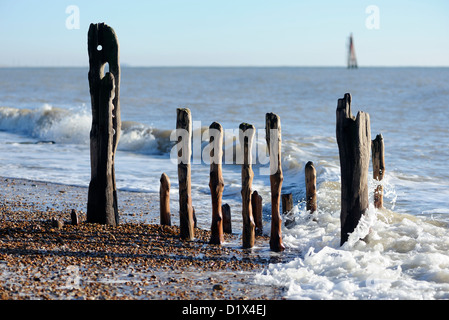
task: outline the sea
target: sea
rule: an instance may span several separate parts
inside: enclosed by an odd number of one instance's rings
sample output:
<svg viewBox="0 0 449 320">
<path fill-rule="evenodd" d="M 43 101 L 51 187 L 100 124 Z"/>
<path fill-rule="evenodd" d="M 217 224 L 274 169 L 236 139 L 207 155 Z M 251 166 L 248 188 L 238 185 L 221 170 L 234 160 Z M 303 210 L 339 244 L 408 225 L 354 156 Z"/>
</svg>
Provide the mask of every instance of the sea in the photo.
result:
<svg viewBox="0 0 449 320">
<path fill-rule="evenodd" d="M 120 92 L 122 130 L 115 161 L 116 178 L 118 190 L 158 196 L 161 173 L 166 173 L 171 181 L 172 224 L 178 224 L 178 182 L 174 135 L 177 108 L 190 108 L 193 122 L 192 200 L 199 227 L 208 229 L 211 221 L 211 204 L 209 184 L 208 136 L 207 129 L 212 122 L 220 122 L 225 132 L 223 174 L 225 184 L 223 202 L 231 205 L 234 233 L 241 233 L 241 167 L 233 156 L 239 151 L 238 126 L 243 122 L 254 124 L 256 131 L 253 152 L 253 189 L 263 196 L 264 233 L 269 235 L 271 218 L 269 166 L 266 154 L 265 113 L 274 112 L 281 118 L 282 141 L 281 156 L 284 179 L 281 193 L 293 193 L 293 225 L 281 228 L 286 253 L 270 253 L 268 243 L 262 250 L 271 255 L 290 254 L 290 259 L 271 263 L 264 271 L 254 275 L 255 284 L 283 287 L 286 299 L 425 299 L 449 299 L 449 99 L 449 68 L 367 67 L 352 69 L 335 67 L 122 67 Z M 0 176 L 84 187 L 90 183 L 89 133 L 91 126 L 91 107 L 87 67 L 73 68 L 0 68 Z M 352 94 L 352 115 L 360 111 L 369 112 L 372 139 L 382 133 L 385 145 L 384 203 L 384 209 L 374 209 L 372 192 L 370 194 L 370 208 L 345 244 L 340 247 L 340 166 L 336 132 L 336 101 L 346 93 Z M 313 161 L 317 174 L 317 211 L 311 214 L 305 208 L 305 163 Z M 373 191 L 379 182 L 373 181 L 371 165 L 368 184 Z"/>
</svg>

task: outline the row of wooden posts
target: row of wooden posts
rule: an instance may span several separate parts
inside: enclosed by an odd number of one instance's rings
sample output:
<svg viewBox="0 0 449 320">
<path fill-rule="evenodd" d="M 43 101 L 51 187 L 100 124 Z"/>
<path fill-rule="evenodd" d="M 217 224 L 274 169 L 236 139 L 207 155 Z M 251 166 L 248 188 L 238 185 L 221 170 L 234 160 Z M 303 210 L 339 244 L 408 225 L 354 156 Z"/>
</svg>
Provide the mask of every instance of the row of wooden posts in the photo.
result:
<svg viewBox="0 0 449 320">
<path fill-rule="evenodd" d="M 276 158 L 270 159 L 275 161 L 274 167 L 279 169 L 270 176 L 271 192 L 271 207 L 272 211 L 270 247 L 273 251 L 282 251 L 284 247 L 282 242 L 280 206 L 282 200 L 282 212 L 287 228 L 295 221 L 288 215 L 294 207 L 292 193 L 281 194 L 283 175 L 281 165 L 281 128 L 279 116 L 273 113 L 266 113 L 266 135 L 268 150 L 276 148 Z M 222 204 L 222 197 L 224 186 L 221 161 L 215 163 L 212 159 L 222 159 L 223 129 L 219 123 L 213 122 L 209 128 L 217 130 L 218 135 L 210 136 L 210 153 L 211 161 L 209 187 L 211 192 L 212 204 L 211 244 L 221 244 L 223 240 L 223 233 L 232 233 L 231 216 L 231 210 L 228 204 Z M 254 247 L 255 235 L 261 234 L 263 229 L 262 218 L 262 196 L 252 189 L 253 174 L 252 169 L 251 151 L 254 135 L 240 135 L 240 144 L 243 148 L 242 183 L 242 243 L 244 248 Z M 190 162 L 178 164 L 180 220 L 181 238 L 187 240 L 192 240 L 194 236 L 195 215 L 191 200 L 190 188 L 191 184 Z M 306 209 L 309 213 L 317 212 L 316 168 L 311 160 L 305 165 Z M 372 153 L 373 173 L 373 178 L 378 181 L 382 180 L 385 172 L 383 136 L 379 134 L 370 144 Z M 162 173 L 160 181 L 160 224 L 165 225 L 171 225 L 170 200 L 170 180 L 166 173 Z M 190 109 L 177 109 L 177 129 L 191 130 L 192 119 Z M 381 183 L 374 190 L 374 207 L 383 208 L 382 196 L 383 192 Z M 357 223 L 352 211 L 346 216 L 354 220 L 354 226 L 345 226 L 344 216 L 342 214 L 342 228 L 347 231 L 346 235 L 353 231 Z M 243 122 L 239 129 L 244 132 L 249 129 L 254 130 L 254 126 Z M 270 141 L 270 129 L 276 129 L 278 132 L 276 141 Z M 363 170 L 352 165 L 352 176 L 359 175 Z M 186 150 L 183 146 L 182 152 L 188 152 L 187 159 L 190 159 L 191 151 L 189 143 Z M 342 184 L 342 192 L 350 187 L 346 181 L 344 187 Z M 357 141 L 351 132 L 351 141 Z M 341 162 L 348 163 L 344 155 Z M 342 234 L 342 244 L 347 240 Z M 363 148 L 359 151 L 367 152 Z M 182 158 L 182 153 L 177 155 Z M 344 148 L 341 152 L 347 152 Z M 342 200 L 346 200 L 342 195 Z M 191 136 L 191 131 L 188 140 Z"/>
<path fill-rule="evenodd" d="M 254 246 L 256 233 L 262 233 L 262 198 L 257 192 L 252 190 L 252 183 L 254 175 L 252 168 L 252 148 L 255 131 L 255 126 L 243 122 L 239 127 L 240 131 L 239 138 L 241 147 L 243 151 L 243 161 L 241 175 L 242 187 L 241 191 L 242 199 L 242 216 L 243 220 L 242 235 L 243 248 L 250 248 Z M 181 135 L 178 139 L 178 168 L 179 194 L 180 237 L 185 240 L 192 240 L 194 236 L 194 218 L 191 193 L 191 170 L 190 166 L 192 126 L 192 117 L 189 108 L 178 108 L 176 128 L 187 131 L 189 135 L 182 137 L 187 140 L 181 143 Z M 223 127 L 217 122 L 213 122 L 208 129 L 215 130 L 216 134 L 210 136 L 210 155 L 211 159 L 209 188 L 211 192 L 212 204 L 211 244 L 220 244 L 224 241 L 223 230 L 232 230 L 230 219 L 230 207 L 226 204 L 222 205 L 222 196 L 224 188 L 224 181 L 222 173 L 223 141 Z M 282 239 L 280 208 L 281 193 L 283 178 L 281 159 L 281 124 L 279 116 L 273 113 L 266 113 L 266 138 L 270 159 L 270 167 L 274 169 L 270 176 L 271 192 L 271 225 L 270 248 L 274 251 L 281 251 L 285 249 Z M 163 172 L 160 182 L 160 218 L 161 224 L 170 224 L 170 181 L 167 175 Z M 275 130 L 277 134 L 271 134 L 271 130 Z M 309 188 L 315 192 L 316 187 Z M 186 161 L 180 161 L 181 157 Z M 316 199 L 315 195 L 310 197 Z"/>
<path fill-rule="evenodd" d="M 120 109 L 120 77 L 119 46 L 115 31 L 104 23 L 90 25 L 88 33 L 89 72 L 88 76 L 91 97 L 92 113 L 92 126 L 90 134 L 91 178 L 89 186 L 87 210 L 87 222 L 115 225 L 119 223 L 117 192 L 114 165 L 114 161 L 121 130 Z M 374 179 L 381 181 L 385 172 L 383 140 L 380 134 L 371 142 L 370 121 L 368 113 L 359 112 L 355 118 L 351 113 L 351 96 L 348 92 L 337 104 L 337 141 L 339 149 L 341 172 L 341 245 L 345 242 L 368 207 L 368 172 L 370 151 L 372 147 Z M 281 195 L 283 176 L 281 160 L 281 125 L 279 116 L 273 113 L 266 113 L 266 140 L 270 156 L 271 220 L 270 249 L 274 251 L 281 251 L 285 248 L 282 241 L 280 203 L 282 197 L 284 214 L 294 208 L 291 195 Z M 254 126 L 243 122 L 239 128 L 243 135 L 239 136 L 244 155 L 242 167 L 242 240 L 244 249 L 254 247 L 255 234 L 262 231 L 262 198 L 256 191 L 252 192 L 252 183 L 253 177 L 251 153 L 254 134 Z M 224 186 L 221 163 L 222 155 L 223 129 L 219 123 L 213 122 L 210 127 L 221 134 L 217 137 L 210 137 L 211 157 L 220 161 L 211 161 L 210 176 L 210 187 L 212 202 L 211 244 L 220 244 L 223 240 L 223 232 L 230 232 L 230 207 L 226 204 L 222 205 L 222 197 Z M 189 138 L 180 150 L 180 136 L 178 142 L 178 156 L 188 161 L 178 161 L 180 235 L 181 239 L 190 240 L 194 239 L 194 217 L 191 193 L 191 172 L 190 168 L 191 142 Z M 307 211 L 317 211 L 316 186 L 316 171 L 311 161 L 305 165 Z M 160 202 L 161 224 L 170 224 L 170 199 L 169 195 L 170 183 L 168 176 L 163 173 L 160 182 Z M 191 134 L 192 121 L 190 110 L 185 108 L 178 108 L 176 128 L 186 130 Z M 382 208 L 382 185 L 375 189 L 375 207 Z M 105 64 L 109 64 L 109 72 L 104 74 Z M 272 139 L 271 130 L 278 131 Z"/>
<path fill-rule="evenodd" d="M 250 135 L 240 135 L 240 144 L 243 150 L 244 163 L 242 165 L 242 216 L 243 220 L 242 239 L 244 249 L 254 247 L 255 235 L 262 234 L 263 227 L 262 220 L 262 196 L 252 189 L 253 176 L 251 154 L 254 135 L 254 126 L 243 122 L 239 127 L 243 134 L 251 129 Z M 210 155 L 211 159 L 209 187 L 211 192 L 212 204 L 211 244 L 221 244 L 223 240 L 223 233 L 232 233 L 231 210 L 229 204 L 222 204 L 222 197 L 224 186 L 221 161 L 223 154 L 223 129 L 219 123 L 213 122 L 209 127 L 219 133 L 210 137 Z M 293 198 L 291 193 L 281 195 L 283 176 L 281 164 L 281 128 L 279 116 L 273 113 L 266 113 L 266 137 L 269 150 L 276 148 L 276 158 L 270 159 L 276 162 L 273 166 L 278 169 L 270 177 L 272 197 L 272 221 L 270 246 L 272 250 L 279 251 L 284 249 L 281 233 L 280 200 L 282 200 L 283 214 L 288 214 L 293 208 Z M 191 202 L 190 188 L 191 184 L 190 161 L 182 164 L 179 160 L 178 169 L 180 218 L 181 239 L 192 240 L 194 235 L 193 227 L 195 223 L 194 209 Z M 160 224 L 165 225 L 171 225 L 170 200 L 170 180 L 166 173 L 162 173 L 160 180 Z M 316 182 L 316 172 L 313 162 L 309 161 L 305 166 L 306 178 L 306 206 L 308 211 L 313 212 L 317 211 Z M 192 119 L 190 109 L 177 109 L 177 129 L 191 130 Z M 270 129 L 275 129 L 279 138 L 274 141 L 270 141 Z M 182 152 L 187 152 L 189 160 L 191 152 L 190 143 L 183 146 Z M 190 140 L 191 136 L 190 132 L 187 139 Z M 182 153 L 177 155 L 182 158 Z M 214 159 L 220 160 L 216 163 Z M 179 146 L 181 141 L 177 141 Z"/>
</svg>

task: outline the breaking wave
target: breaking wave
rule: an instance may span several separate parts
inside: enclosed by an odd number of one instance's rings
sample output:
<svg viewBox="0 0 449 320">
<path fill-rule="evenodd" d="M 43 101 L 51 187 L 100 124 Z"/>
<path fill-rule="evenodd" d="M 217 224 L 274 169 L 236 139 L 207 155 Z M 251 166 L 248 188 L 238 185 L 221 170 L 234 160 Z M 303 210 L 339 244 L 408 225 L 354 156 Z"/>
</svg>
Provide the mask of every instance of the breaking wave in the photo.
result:
<svg viewBox="0 0 449 320">
<path fill-rule="evenodd" d="M 8 107 L 0 107 L 0 130 L 23 135 L 41 141 L 49 141 L 60 144 L 88 144 L 91 125 L 91 116 L 90 111 L 84 110 L 79 110 L 75 111 L 59 108 L 46 104 L 41 107 L 33 109 L 23 109 Z M 122 121 L 122 131 L 118 148 L 119 150 L 136 152 L 146 154 L 164 154 L 170 151 L 172 144 L 169 130 L 159 130 L 137 122 Z"/>
</svg>

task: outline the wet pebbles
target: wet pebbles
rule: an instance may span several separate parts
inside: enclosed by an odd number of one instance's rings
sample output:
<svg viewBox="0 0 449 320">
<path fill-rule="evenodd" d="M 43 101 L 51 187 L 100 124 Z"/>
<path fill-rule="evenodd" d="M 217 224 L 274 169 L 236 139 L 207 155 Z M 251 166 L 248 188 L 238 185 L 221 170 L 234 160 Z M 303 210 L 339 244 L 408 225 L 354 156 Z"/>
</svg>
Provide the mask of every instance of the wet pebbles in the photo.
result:
<svg viewBox="0 0 449 320">
<path fill-rule="evenodd" d="M 282 299 L 282 293 L 279 288 L 256 285 L 253 277 L 265 269 L 271 260 L 230 244 L 240 242 L 239 235 L 226 235 L 226 243 L 221 246 L 208 244 L 210 232 L 197 228 L 195 241 L 185 242 L 180 240 L 178 226 L 162 226 L 155 224 L 125 222 L 116 227 L 85 223 L 85 215 L 77 198 L 83 196 L 72 193 L 71 202 L 59 202 L 57 209 L 44 205 L 30 195 L 18 191 L 17 184 L 23 185 L 23 181 L 2 178 L 0 200 L 0 299 L 144 299 Z M 47 188 L 49 193 L 54 188 L 62 190 L 60 186 L 47 186 L 34 182 L 29 188 Z M 63 192 L 56 192 L 65 196 L 72 191 L 64 187 Z M 72 223 L 73 211 L 77 214 L 78 224 Z"/>
</svg>

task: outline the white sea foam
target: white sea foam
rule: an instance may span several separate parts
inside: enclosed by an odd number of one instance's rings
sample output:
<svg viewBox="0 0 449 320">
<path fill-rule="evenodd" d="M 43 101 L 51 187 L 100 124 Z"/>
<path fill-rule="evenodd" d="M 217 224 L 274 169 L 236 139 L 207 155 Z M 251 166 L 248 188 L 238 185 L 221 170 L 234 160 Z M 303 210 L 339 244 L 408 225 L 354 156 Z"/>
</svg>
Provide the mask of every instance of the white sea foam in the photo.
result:
<svg viewBox="0 0 449 320">
<path fill-rule="evenodd" d="M 320 210 L 313 216 L 306 212 L 298 212 L 295 228 L 283 230 L 285 244 L 298 250 L 302 253 L 290 263 L 272 264 L 263 272 L 256 276 L 256 284 L 284 286 L 287 290 L 286 298 L 293 299 L 449 299 L 449 237 L 446 223 L 429 220 L 419 217 L 398 213 L 385 209 L 378 210 L 371 207 L 344 245 L 340 247 L 339 240 L 340 224 L 338 211 Z M 326 194 L 321 189 L 321 195 Z"/>
</svg>

